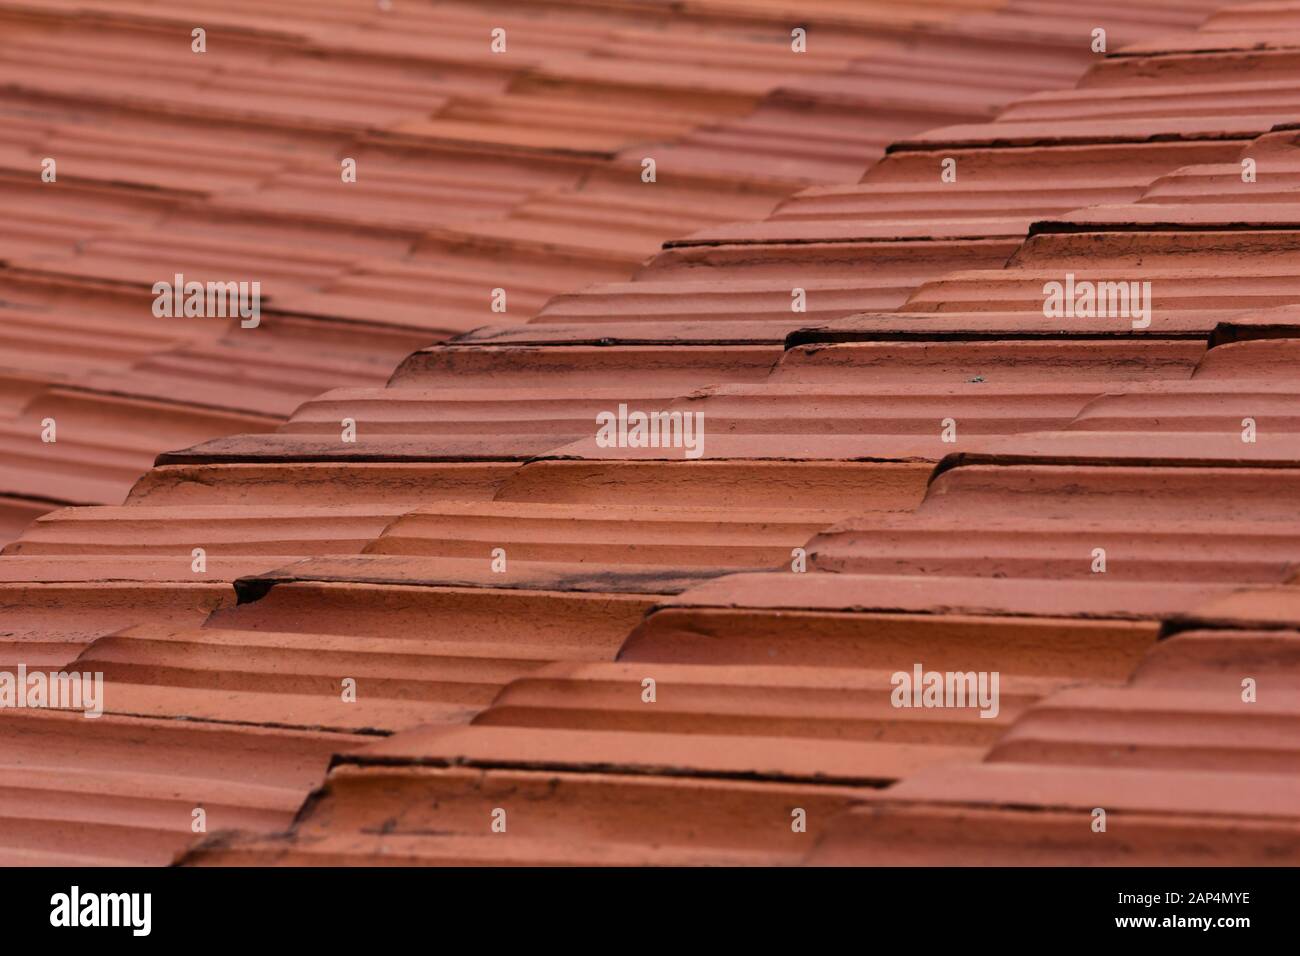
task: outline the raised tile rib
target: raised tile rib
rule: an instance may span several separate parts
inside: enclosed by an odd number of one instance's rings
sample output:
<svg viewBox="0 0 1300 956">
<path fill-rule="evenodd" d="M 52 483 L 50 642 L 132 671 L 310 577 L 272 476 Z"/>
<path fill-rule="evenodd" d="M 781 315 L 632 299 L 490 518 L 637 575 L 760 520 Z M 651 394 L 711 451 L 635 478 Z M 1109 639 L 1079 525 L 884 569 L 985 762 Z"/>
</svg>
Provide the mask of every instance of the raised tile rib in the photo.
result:
<svg viewBox="0 0 1300 956">
<path fill-rule="evenodd" d="M 314 814 L 290 836 L 247 843 L 213 838 L 195 848 L 183 862 L 194 865 L 247 864 L 330 865 L 385 862 L 397 865 L 501 864 L 641 864 L 791 865 L 799 861 L 822 824 L 856 800 L 859 788 L 775 781 L 769 782 L 619 772 L 612 767 L 595 772 L 572 772 L 557 766 L 534 770 L 460 766 L 402 766 L 341 766 L 332 773 L 321 797 L 328 814 Z M 507 830 L 519 845 L 502 846 L 500 833 L 492 833 L 493 810 L 505 809 Z M 808 833 L 792 833 L 791 810 L 803 807 L 809 819 Z"/>
<path fill-rule="evenodd" d="M 943 744 L 975 747 L 993 742 L 1026 706 L 1059 682 L 1034 678 L 1008 681 L 997 716 L 984 720 L 974 711 L 914 710 L 902 715 L 889 704 L 890 672 L 808 667 L 717 667 L 640 661 L 614 664 L 555 664 L 513 680 L 488 708 L 473 720 L 475 726 L 670 733 L 685 736 L 727 734 L 749 736 L 908 744 Z M 655 679 L 655 702 L 643 700 L 643 682 L 649 677 Z"/>
<path fill-rule="evenodd" d="M 0 804 L 4 825 L 0 829 L 0 857 L 6 865 L 166 865 L 194 840 L 194 810 L 201 810 L 210 829 L 278 830 L 286 827 L 334 754 L 354 748 L 364 738 L 198 721 L 164 721 L 106 714 L 90 720 L 73 711 L 7 710 L 0 718 Z"/>
</svg>

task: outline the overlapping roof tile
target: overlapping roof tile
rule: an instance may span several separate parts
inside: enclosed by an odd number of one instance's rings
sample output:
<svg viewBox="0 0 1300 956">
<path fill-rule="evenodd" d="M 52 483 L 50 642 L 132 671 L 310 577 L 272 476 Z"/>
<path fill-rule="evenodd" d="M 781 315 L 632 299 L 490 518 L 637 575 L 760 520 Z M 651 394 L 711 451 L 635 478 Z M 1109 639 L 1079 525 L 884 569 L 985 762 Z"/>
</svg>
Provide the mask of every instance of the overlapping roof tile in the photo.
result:
<svg viewBox="0 0 1300 956">
<path fill-rule="evenodd" d="M 491 289 L 507 289 L 507 316 L 528 317 L 557 294 L 596 281 L 621 281 L 666 238 L 726 221 L 763 215 L 799 183 L 850 181 L 889 140 L 937 121 L 980 117 L 1008 97 L 1082 70 L 1089 56 L 1046 36 L 1036 66 L 965 90 L 961 104 L 946 103 L 936 75 L 922 85 L 910 47 L 923 45 L 934 71 L 954 48 L 966 50 L 953 75 L 976 70 L 996 55 L 993 37 L 918 25 L 902 5 L 827 5 L 798 17 L 817 36 L 818 56 L 791 54 L 787 10 L 707 6 L 674 12 L 648 2 L 598 8 L 562 3 L 525 3 L 488 10 L 472 4 L 264 4 L 59 2 L 37 5 L 15 0 L 1 4 L 0 71 L 11 77 L 0 111 L 9 144 L 0 153 L 0 183 L 13 213 L 0 237 L 6 329 L 0 362 L 21 388 L 5 412 L 17 443 L 32 439 L 31 419 L 58 418 L 55 392 L 71 375 L 88 405 L 115 406 L 126 424 L 165 415 L 191 421 L 183 433 L 137 428 L 114 462 L 87 448 L 74 457 L 77 479 L 43 455 L 0 482 L 0 495 L 32 502 L 18 516 L 58 502 L 117 504 L 155 453 L 285 418 L 300 402 L 336 385 L 380 385 L 400 358 L 437 336 L 469 331 L 491 318 Z M 255 336 L 237 323 L 161 321 L 149 312 L 152 285 L 178 274 L 192 281 L 258 280 L 267 312 Z M 904 100 L 875 117 L 876 99 L 816 88 L 818 80 L 855 77 L 854 65 L 870 60 L 869 72 L 895 76 Z M 653 195 L 639 177 L 647 151 L 666 165 Z M 936 5 L 921 20 L 947 24 L 970 10 Z M 492 54 L 491 30 L 513 37 L 503 57 Z M 190 50 L 195 24 L 208 31 L 202 56 Z M 356 162 L 356 182 L 341 182 L 340 161 Z M 54 182 L 40 179 L 46 157 L 58 163 Z"/>
<path fill-rule="evenodd" d="M 94 858 L 153 863 L 188 846 L 188 863 L 1286 863 L 1300 854 L 1296 767 L 1294 488 L 1299 449 L 1292 406 L 1294 112 L 1286 4 L 1217 13 L 1203 28 L 1106 56 L 1072 89 L 1095 20 L 1128 41 L 1192 27 L 1211 7 L 1138 5 L 1082 11 L 1062 3 L 927 7 L 924 27 L 897 5 L 817 4 L 797 21 L 835 26 L 825 60 L 774 70 L 754 28 L 786 41 L 792 14 L 779 5 L 703 0 L 672 19 L 657 5 L 518 4 L 517 19 L 453 5 L 382 15 L 347 4 L 191 8 L 250 41 L 215 73 L 161 85 L 186 59 L 159 57 L 147 82 L 111 62 L 192 13 L 141 5 L 93 24 L 116 38 L 52 79 L 43 95 L 109 125 L 114 109 L 155 130 L 207 100 L 205 130 L 252 128 L 259 176 L 184 186 L 157 162 L 148 203 L 103 170 L 85 176 L 97 219 L 41 205 L 43 249 L 14 256 L 1 276 L 48 313 L 68 302 L 141 303 L 150 268 L 204 275 L 265 263 L 270 352 L 252 360 L 238 324 L 200 334 L 137 319 L 134 338 L 101 356 L 91 327 L 66 366 L 30 332 L 13 347 L 48 356 L 49 369 L 2 380 L 16 423 L 50 406 L 100 439 L 142 402 L 167 407 L 165 452 L 120 506 L 70 508 L 37 520 L 0 557 L 7 657 L 104 672 L 107 714 L 81 737 L 79 717 L 22 714 L 10 767 L 19 782 L 37 754 L 52 801 L 15 782 L 10 817 L 95 830 Z M 707 421 L 697 461 L 673 447 L 604 447 L 592 421 L 623 404 Z M 1149 320 L 1046 316 L 1044 283 L 1150 282 Z M 1000 676 L 1000 694 L 982 710 L 897 707 L 893 675 L 918 669 Z M 46 56 L 46 26 L 82 43 L 65 7 L 7 5 L 15 64 Z M 131 467 L 120 442 L 88 441 L 66 453 L 89 481 L 75 503 L 113 502 L 110 477 Z M 364 149 L 377 191 L 353 205 L 320 200 L 344 142 Z M 170 734 L 184 787 L 116 748 L 130 734 Z M 349 94 L 299 114 L 297 147 L 284 150 L 285 114 L 329 69 Z M 504 258 L 525 306 L 495 317 L 482 305 Z M 250 751 L 291 755 L 282 771 L 220 765 L 246 738 Z M 53 457 L 33 454 L 31 487 L 6 489 L 16 527 Z M 436 80 L 412 79 L 366 111 L 406 62 L 438 63 Z M 504 24 L 519 62 L 467 51 Z M 5 859 L 49 859 L 35 837 L 9 835 Z M 1018 67 L 988 74 L 1010 36 L 1028 47 Z M 190 810 L 209 804 L 214 836 L 192 843 Z M 662 184 L 636 179 L 643 155 L 659 156 Z M 102 799 L 147 793 L 132 819 Z M 92 97 L 77 85 L 98 70 L 109 78 Z M 61 773 L 86 784 L 59 794 Z"/>
</svg>

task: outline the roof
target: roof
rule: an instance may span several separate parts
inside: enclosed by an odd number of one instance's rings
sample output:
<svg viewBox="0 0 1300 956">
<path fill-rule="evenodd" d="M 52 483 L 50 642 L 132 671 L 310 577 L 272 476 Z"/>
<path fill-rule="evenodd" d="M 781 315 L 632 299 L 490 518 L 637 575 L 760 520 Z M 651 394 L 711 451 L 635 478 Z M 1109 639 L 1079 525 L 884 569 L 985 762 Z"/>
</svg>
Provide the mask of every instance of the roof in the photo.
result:
<svg viewBox="0 0 1300 956">
<path fill-rule="evenodd" d="M 935 4 L 920 13 L 899 3 L 825 3 L 798 16 L 813 36 L 811 56 L 790 51 L 790 13 L 777 7 L 706 3 L 672 12 L 658 3 L 378 4 L 367 2 L 186 3 L 0 2 L 1 123 L 11 145 L 0 151 L 0 189 L 13 213 L 0 242 L 0 302 L 8 330 L 0 344 L 0 426 L 20 453 L 0 466 L 4 527 L 15 531 L 37 512 L 61 504 L 118 504 L 156 454 L 228 433 L 272 430 L 302 402 L 333 386 L 381 386 L 396 364 L 414 349 L 491 321 L 524 322 L 556 295 L 598 281 L 621 282 L 668 237 L 759 216 L 803 183 L 850 183 L 892 140 L 939 122 L 976 121 L 1015 95 L 1076 76 L 1092 56 L 1051 29 L 1041 35 L 1011 26 L 1027 49 L 1016 70 L 991 71 L 1015 15 L 975 16 L 994 2 Z M 259 281 L 265 314 L 256 330 L 232 321 L 160 321 L 150 312 L 155 281 Z M 1129 33 L 1189 19 L 1185 13 L 1120 14 L 1115 28 Z M 647 154 L 665 168 L 652 193 L 639 178 Z M 39 444 L 46 417 L 61 423 L 57 448 Z M 206 29 L 204 53 L 190 50 L 195 23 Z M 490 50 L 493 28 L 506 29 L 505 53 Z M 46 157 L 57 163 L 54 183 L 39 177 Z M 496 287 L 507 291 L 502 314 L 491 311 Z M 355 183 L 340 174 L 345 158 L 355 161 Z"/>
<path fill-rule="evenodd" d="M 329 205 L 309 155 L 238 192 L 188 196 L 178 232 L 112 219 L 105 240 L 80 238 L 0 275 L 59 301 L 131 296 L 122 286 L 178 262 L 193 276 L 238 257 L 267 264 L 268 331 L 195 352 L 147 344 L 114 370 L 60 364 L 21 394 L 30 417 L 59 395 L 97 438 L 67 472 L 98 479 L 131 466 L 103 429 L 158 417 L 161 456 L 119 505 L 88 496 L 31 524 L 0 556 L 8 660 L 105 673 L 107 714 L 93 723 L 59 712 L 5 711 L 12 815 L 34 825 L 0 842 L 3 860 L 223 863 L 1282 863 L 1300 860 L 1297 760 L 1295 485 L 1293 211 L 1292 4 L 1217 11 L 1191 5 L 928 7 L 923 25 L 898 6 L 821 3 L 799 21 L 833 28 L 827 57 L 777 76 L 746 36 L 787 36 L 788 14 L 767 4 L 702 2 L 671 18 L 657 5 L 520 4 L 510 43 L 531 56 L 509 68 L 465 47 L 490 25 L 469 7 L 402 9 L 400 22 L 355 5 L 234 7 L 212 21 L 264 45 L 276 81 L 255 94 L 219 92 L 258 64 L 169 85 L 157 114 L 214 135 L 190 110 L 224 102 L 236 121 L 335 162 L 341 129 L 398 183 L 501 205 L 428 226 L 417 200 Z M 893 674 L 915 669 L 1000 675 L 998 714 L 892 706 Z M 704 450 L 601 447 L 592 421 L 619 406 L 705 416 Z M 1151 283 L 1150 321 L 1044 317 L 1044 286 L 1074 281 Z M 356 71 L 355 96 L 393 81 L 412 57 L 441 57 L 437 92 L 395 89 L 364 109 L 344 96 L 326 117 L 298 105 L 309 70 Z M 244 341 L 266 344 L 265 382 L 306 393 L 293 411 L 221 376 Z M 467 305 L 459 280 L 483 295 L 504 256 L 535 299 L 501 317 Z M 100 89 L 109 129 L 160 92 L 126 72 Z M 142 6 L 108 19 L 124 50 L 168 32 L 168 14 Z M 18 23 L 77 31 L 59 5 L 4 8 Z M 311 366 L 318 348 L 374 367 L 370 381 Z M 1097 21 L 1130 45 L 1084 70 Z M 114 217 L 158 215 L 132 195 L 104 199 Z M 56 467 L 50 456 L 14 456 L 40 483 Z M 650 135 L 662 182 L 636 178 Z M 56 376 L 105 375 L 102 387 L 68 389 Z M 211 836 L 192 840 L 191 809 L 206 807 Z M 623 109 L 575 110 L 597 88 Z M 79 841 L 50 850 L 48 831 L 72 824 Z M 71 79 L 48 94 L 96 107 Z M 1028 48 L 1003 70 L 1009 36 Z"/>
</svg>

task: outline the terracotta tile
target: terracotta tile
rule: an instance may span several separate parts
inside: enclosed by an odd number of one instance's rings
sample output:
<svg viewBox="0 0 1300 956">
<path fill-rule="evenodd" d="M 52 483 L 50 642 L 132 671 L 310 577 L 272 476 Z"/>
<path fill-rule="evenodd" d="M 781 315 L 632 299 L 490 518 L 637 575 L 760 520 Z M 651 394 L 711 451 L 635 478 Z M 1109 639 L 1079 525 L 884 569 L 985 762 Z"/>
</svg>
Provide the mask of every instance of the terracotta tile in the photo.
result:
<svg viewBox="0 0 1300 956">
<path fill-rule="evenodd" d="M 0 656 L 10 663 L 103 671 L 107 714 L 5 712 L 0 859 L 25 863 L 414 864 L 1287 863 L 1298 858 L 1295 656 L 1300 617 L 1295 531 L 1296 203 L 1297 18 L 1287 6 L 946 2 L 820 0 L 799 8 L 811 55 L 790 51 L 790 4 L 776 0 L 700 0 L 688 4 L 395 6 L 307 0 L 52 0 L 42 7 L 0 1 L 0 189 L 11 212 L 0 234 L 0 522 Z M 180 272 L 193 280 L 262 282 L 263 322 L 153 317 L 152 284 Z M 621 404 L 705 415 L 704 455 L 597 444 L 596 416 Z M 918 668 L 999 674 L 998 713 L 893 706 L 894 675 Z M 1046 316 L 1044 283 L 1077 280 L 1152 282 L 1150 322 Z M 1091 53 L 1088 31 L 1104 20 L 1111 54 Z M 207 24 L 210 52 L 189 52 L 191 23 Z M 188 829 L 194 807 L 210 811 L 209 839 Z M 496 25 L 508 28 L 509 55 L 488 49 Z M 1097 806 L 1112 815 L 1105 837 L 1089 827 Z M 58 157 L 57 182 L 40 182 L 43 157 Z M 510 839 L 492 833 L 494 810 L 507 811 Z"/>
</svg>

